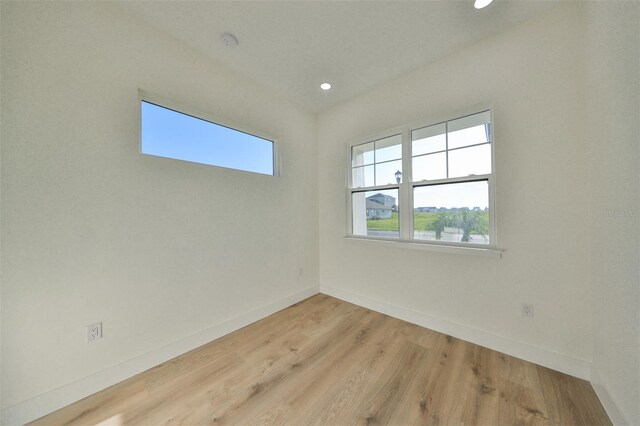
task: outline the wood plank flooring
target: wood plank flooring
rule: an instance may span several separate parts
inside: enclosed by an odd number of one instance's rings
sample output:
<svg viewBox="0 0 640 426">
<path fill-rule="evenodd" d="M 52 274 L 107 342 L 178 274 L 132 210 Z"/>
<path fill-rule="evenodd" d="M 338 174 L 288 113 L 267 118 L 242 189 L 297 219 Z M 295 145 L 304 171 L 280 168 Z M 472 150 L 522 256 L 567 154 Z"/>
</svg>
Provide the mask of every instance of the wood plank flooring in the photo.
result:
<svg viewBox="0 0 640 426">
<path fill-rule="evenodd" d="M 281 424 L 294 425 L 412 425 L 416 424 L 449 425 L 607 425 L 612 424 L 588 382 L 488 349 L 319 294 L 248 326 L 35 421 L 32 425 L 132 425 L 203 424 L 226 425 Z"/>
</svg>

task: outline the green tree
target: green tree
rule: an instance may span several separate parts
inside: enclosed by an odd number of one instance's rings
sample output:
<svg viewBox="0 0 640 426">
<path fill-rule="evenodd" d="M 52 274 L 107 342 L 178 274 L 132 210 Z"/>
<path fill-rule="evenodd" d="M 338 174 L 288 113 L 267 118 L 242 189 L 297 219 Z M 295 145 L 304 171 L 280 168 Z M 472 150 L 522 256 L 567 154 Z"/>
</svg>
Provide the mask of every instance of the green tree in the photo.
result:
<svg viewBox="0 0 640 426">
<path fill-rule="evenodd" d="M 440 240 L 445 227 L 450 224 L 451 220 L 449 216 L 443 213 L 437 213 L 437 217 L 435 220 L 428 224 L 426 230 L 430 230 L 435 231 L 436 240 Z"/>
<path fill-rule="evenodd" d="M 465 209 L 458 211 L 457 215 L 456 226 L 462 230 L 462 235 L 461 242 L 468 242 L 472 239 L 471 234 L 472 232 L 486 237 L 488 230 L 488 220 L 484 220 L 484 212 L 470 211 Z"/>
</svg>

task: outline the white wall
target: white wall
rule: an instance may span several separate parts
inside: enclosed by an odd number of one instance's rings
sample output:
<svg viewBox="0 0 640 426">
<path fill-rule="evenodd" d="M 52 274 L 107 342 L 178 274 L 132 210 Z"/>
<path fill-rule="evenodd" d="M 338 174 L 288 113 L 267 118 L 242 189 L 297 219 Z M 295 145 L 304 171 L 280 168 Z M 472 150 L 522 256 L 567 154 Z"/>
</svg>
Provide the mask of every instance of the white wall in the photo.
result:
<svg viewBox="0 0 640 426">
<path fill-rule="evenodd" d="M 2 384 L 5 409 L 145 354 L 233 318 L 296 295 L 316 293 L 318 283 L 316 118 L 162 33 L 119 12 L 115 6 L 98 3 L 58 2 L 54 3 L 2 2 L 2 325 Z M 139 88 L 274 136 L 281 142 L 284 173 L 278 178 L 147 156 L 139 154 Z M 85 325 L 102 320 L 105 338 L 88 346 L 85 342 Z"/>
<path fill-rule="evenodd" d="M 583 377 L 588 377 L 592 351 L 589 245 L 593 237 L 587 215 L 591 192 L 584 178 L 586 172 L 583 133 L 584 120 L 583 47 L 584 9 L 578 4 L 565 4 L 544 16 L 448 56 L 329 111 L 319 116 L 320 232 L 320 290 L 417 320 L 424 324 Z M 347 145 L 363 141 L 366 136 L 410 122 L 453 118 L 479 104 L 493 105 L 495 135 L 497 208 L 499 247 L 505 250 L 502 259 L 394 248 L 385 245 L 345 240 L 347 218 L 345 188 Z M 521 302 L 533 302 L 535 318 L 521 316 Z"/>
<path fill-rule="evenodd" d="M 619 423 L 640 424 L 640 217 L 640 85 L 638 81 L 640 68 L 640 2 L 589 2 L 587 8 L 587 50 L 588 126 L 585 140 L 589 155 L 589 183 L 592 196 L 589 200 L 591 230 L 596 243 L 591 244 L 591 272 L 593 286 L 594 386 L 613 419 Z"/>
<path fill-rule="evenodd" d="M 1 410 L 3 398 L 2 395 L 2 324 L 2 264 L 0 260 L 0 409 Z M 2 98 L 2 75 L 0 71 L 0 128 L 2 130 Z M 0 6 L 0 45 L 1 47 L 2 29 L 2 9 Z M 0 189 L 2 186 L 2 173 L 1 148 L 0 151 Z M 2 221 L 1 217 L 2 207 L 2 199 L 0 195 L 0 224 Z M 2 256 L 2 244 L 0 240 L 0 259 Z M 0 147 L 2 146 L 2 133 L 0 130 Z M 0 70 L 2 69 L 2 55 L 0 55 Z"/>
</svg>

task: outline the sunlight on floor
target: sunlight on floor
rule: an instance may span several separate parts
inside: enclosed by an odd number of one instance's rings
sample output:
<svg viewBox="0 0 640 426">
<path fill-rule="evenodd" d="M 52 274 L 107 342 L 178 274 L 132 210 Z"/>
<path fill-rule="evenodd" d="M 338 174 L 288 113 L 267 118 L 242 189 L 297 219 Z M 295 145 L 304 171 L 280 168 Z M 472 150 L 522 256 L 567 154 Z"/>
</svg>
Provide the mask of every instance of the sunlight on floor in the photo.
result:
<svg viewBox="0 0 640 426">
<path fill-rule="evenodd" d="M 126 423 L 124 423 L 123 415 L 120 413 L 101 422 L 96 424 L 96 426 L 122 426 Z"/>
</svg>

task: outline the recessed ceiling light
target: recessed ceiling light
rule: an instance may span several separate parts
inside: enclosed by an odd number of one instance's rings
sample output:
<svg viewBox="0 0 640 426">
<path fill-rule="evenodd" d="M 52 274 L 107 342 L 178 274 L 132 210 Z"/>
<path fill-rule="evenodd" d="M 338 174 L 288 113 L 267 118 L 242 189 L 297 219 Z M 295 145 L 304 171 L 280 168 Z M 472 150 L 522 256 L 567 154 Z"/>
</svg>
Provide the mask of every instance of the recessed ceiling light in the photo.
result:
<svg viewBox="0 0 640 426">
<path fill-rule="evenodd" d="M 494 0 L 475 0 L 474 5 L 475 8 L 477 9 L 481 9 L 489 5 Z"/>
<path fill-rule="evenodd" d="M 325 82 L 320 85 L 320 88 L 325 91 L 326 91 L 330 90 L 332 86 L 331 85 L 330 83 Z"/>
</svg>

